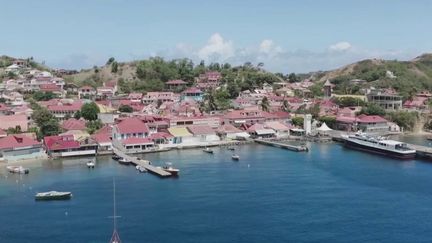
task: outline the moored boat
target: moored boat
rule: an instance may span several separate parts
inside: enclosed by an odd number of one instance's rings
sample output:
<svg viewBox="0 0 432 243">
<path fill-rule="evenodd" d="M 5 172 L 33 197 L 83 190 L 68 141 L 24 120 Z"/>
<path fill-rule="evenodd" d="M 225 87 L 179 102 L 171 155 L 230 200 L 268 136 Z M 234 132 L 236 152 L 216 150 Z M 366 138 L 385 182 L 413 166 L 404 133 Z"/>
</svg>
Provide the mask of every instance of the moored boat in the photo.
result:
<svg viewBox="0 0 432 243">
<path fill-rule="evenodd" d="M 66 200 L 71 199 L 72 195 L 72 193 L 70 192 L 64 192 L 52 191 L 48 191 L 50 192 L 45 192 L 37 193 L 35 196 L 35 200 Z"/>
<path fill-rule="evenodd" d="M 164 170 L 170 173 L 172 174 L 170 175 L 177 176 L 178 176 L 180 170 L 173 167 L 172 164 L 173 163 L 168 162 L 161 168 Z"/>
<path fill-rule="evenodd" d="M 121 159 L 121 157 L 117 155 L 113 155 L 112 158 L 113 160 L 117 160 Z"/>
<path fill-rule="evenodd" d="M 213 150 L 209 148 L 206 148 L 202 151 L 210 154 L 213 154 Z"/>
<path fill-rule="evenodd" d="M 86 164 L 87 167 L 90 168 L 94 168 L 95 166 L 95 161 L 88 161 Z"/>
<path fill-rule="evenodd" d="M 6 166 L 7 170 L 11 173 L 23 174 L 27 174 L 29 173 L 29 169 L 27 168 L 22 167 L 24 166 Z"/>
<path fill-rule="evenodd" d="M 344 143 L 346 147 L 354 149 L 372 153 L 394 158 L 399 159 L 411 159 L 415 158 L 416 154 L 416 150 L 409 148 L 406 143 L 401 142 L 393 140 L 389 140 L 379 137 L 373 137 L 361 132 L 354 135 L 348 135 L 342 136 L 344 139 Z"/>
<path fill-rule="evenodd" d="M 236 154 L 235 154 L 233 155 L 232 156 L 232 160 L 239 161 L 240 160 L 240 156 Z"/>
<path fill-rule="evenodd" d="M 130 165 L 132 162 L 124 158 L 121 158 L 117 161 L 121 164 L 126 165 Z"/>
<path fill-rule="evenodd" d="M 229 145 L 228 150 L 234 151 L 235 149 L 235 147 L 231 146 L 230 147 Z"/>
<path fill-rule="evenodd" d="M 144 173 L 148 171 L 143 167 L 139 165 L 137 165 L 136 168 L 140 173 Z"/>
</svg>

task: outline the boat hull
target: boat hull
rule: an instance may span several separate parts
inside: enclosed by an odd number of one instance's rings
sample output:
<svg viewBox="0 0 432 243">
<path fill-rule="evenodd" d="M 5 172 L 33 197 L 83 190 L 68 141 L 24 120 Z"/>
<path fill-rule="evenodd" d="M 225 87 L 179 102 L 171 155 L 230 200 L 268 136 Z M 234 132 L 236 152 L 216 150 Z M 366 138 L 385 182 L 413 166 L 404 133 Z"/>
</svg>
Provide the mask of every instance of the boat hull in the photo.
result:
<svg viewBox="0 0 432 243">
<path fill-rule="evenodd" d="M 72 196 L 72 194 L 66 194 L 62 195 L 46 196 L 35 196 L 35 200 L 38 201 L 43 201 L 60 200 L 70 200 Z"/>
<path fill-rule="evenodd" d="M 368 146 L 350 141 L 351 140 L 345 140 L 344 145 L 346 146 L 345 147 L 357 150 L 371 153 L 383 156 L 390 157 L 396 159 L 407 160 L 414 159 L 416 155 L 416 153 L 399 153 L 379 148 Z"/>
</svg>

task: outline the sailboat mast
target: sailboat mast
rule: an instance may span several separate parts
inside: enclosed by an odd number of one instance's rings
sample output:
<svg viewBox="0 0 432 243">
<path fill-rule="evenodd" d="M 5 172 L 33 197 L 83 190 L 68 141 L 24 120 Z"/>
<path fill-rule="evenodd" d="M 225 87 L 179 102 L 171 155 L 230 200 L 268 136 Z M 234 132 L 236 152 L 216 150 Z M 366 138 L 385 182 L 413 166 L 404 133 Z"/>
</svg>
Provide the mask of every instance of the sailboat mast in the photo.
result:
<svg viewBox="0 0 432 243">
<path fill-rule="evenodd" d="M 113 225 L 115 231 L 116 229 L 116 194 L 115 179 L 113 179 Z"/>
</svg>

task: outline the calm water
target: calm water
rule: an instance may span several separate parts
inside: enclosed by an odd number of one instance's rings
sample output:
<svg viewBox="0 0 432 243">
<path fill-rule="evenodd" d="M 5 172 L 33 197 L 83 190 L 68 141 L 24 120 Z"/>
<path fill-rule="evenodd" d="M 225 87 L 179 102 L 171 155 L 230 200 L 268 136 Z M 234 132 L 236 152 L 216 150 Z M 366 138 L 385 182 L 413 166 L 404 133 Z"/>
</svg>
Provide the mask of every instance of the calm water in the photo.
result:
<svg viewBox="0 0 432 243">
<path fill-rule="evenodd" d="M 240 162 L 231 161 L 231 151 L 216 148 L 213 156 L 198 150 L 176 151 L 144 156 L 155 164 L 171 161 L 181 169 L 181 177 L 177 179 L 160 179 L 150 174 L 138 174 L 133 167 L 118 165 L 108 157 L 98 159 L 97 168 L 90 171 L 85 166 L 85 160 L 53 161 L 44 163 L 39 167 L 32 168 L 31 173 L 25 176 L 11 175 L 2 171 L 0 182 L 0 242 L 108 242 L 112 232 L 112 221 L 108 218 L 112 213 L 112 178 L 116 177 L 119 221 L 119 232 L 123 242 L 311 242 L 432 242 L 432 164 L 419 161 L 398 161 L 346 149 L 336 144 L 312 144 L 310 153 L 299 153 L 258 145 L 243 146 L 236 152 L 242 157 Z M 69 201 L 35 202 L 33 198 L 36 191 L 59 190 L 73 191 L 74 197 Z"/>
</svg>

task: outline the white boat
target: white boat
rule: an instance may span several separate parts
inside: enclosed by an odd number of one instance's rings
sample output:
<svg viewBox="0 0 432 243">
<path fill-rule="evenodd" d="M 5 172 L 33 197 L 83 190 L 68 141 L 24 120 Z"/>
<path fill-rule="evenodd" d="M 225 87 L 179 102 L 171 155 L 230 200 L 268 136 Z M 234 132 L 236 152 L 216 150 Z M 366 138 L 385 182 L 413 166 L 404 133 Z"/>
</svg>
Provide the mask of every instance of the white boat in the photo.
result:
<svg viewBox="0 0 432 243">
<path fill-rule="evenodd" d="M 37 193 L 35 196 L 35 200 L 67 200 L 71 198 L 72 197 L 72 193 L 70 192 L 64 192 L 52 191 L 48 191 L 50 192 L 45 192 Z"/>
<path fill-rule="evenodd" d="M 27 168 L 22 167 L 24 166 L 8 166 L 6 167 L 9 172 L 12 173 L 24 174 L 28 174 L 29 173 L 29 169 Z"/>
<path fill-rule="evenodd" d="M 232 156 L 232 160 L 238 161 L 240 158 L 240 156 L 235 154 L 233 155 Z"/>
<path fill-rule="evenodd" d="M 168 162 L 161 168 L 167 172 L 171 173 L 171 175 L 176 176 L 178 176 L 180 170 L 173 167 L 172 164 L 173 163 Z"/>
<path fill-rule="evenodd" d="M 139 165 L 137 165 L 136 168 L 139 172 L 144 173 L 148 171 L 143 167 Z"/>
<path fill-rule="evenodd" d="M 210 149 L 210 148 L 206 148 L 202 151 L 210 154 L 213 154 L 213 150 Z"/>
<path fill-rule="evenodd" d="M 131 163 L 132 162 L 124 158 L 121 158 L 117 161 L 121 164 L 126 165 L 130 165 Z"/>
<path fill-rule="evenodd" d="M 398 159 L 414 159 L 416 155 L 416 150 L 409 148 L 407 144 L 399 141 L 392 140 L 388 140 L 384 138 L 380 137 L 374 137 L 362 132 L 358 132 L 354 135 L 342 135 L 342 137 L 345 141 L 345 146 L 349 148 L 377 154 Z"/>
<path fill-rule="evenodd" d="M 88 161 L 86 164 L 88 168 L 94 168 L 95 166 L 95 161 Z"/>
</svg>

